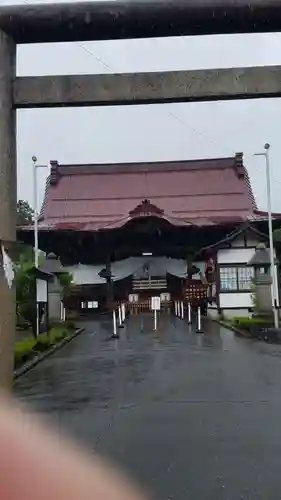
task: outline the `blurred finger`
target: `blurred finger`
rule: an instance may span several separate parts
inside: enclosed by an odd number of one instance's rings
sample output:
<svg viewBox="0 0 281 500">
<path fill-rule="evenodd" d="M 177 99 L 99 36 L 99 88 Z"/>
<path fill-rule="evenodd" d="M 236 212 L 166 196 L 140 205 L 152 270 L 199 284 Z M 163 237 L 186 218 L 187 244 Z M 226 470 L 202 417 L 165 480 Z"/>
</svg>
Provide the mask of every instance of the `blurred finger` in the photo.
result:
<svg viewBox="0 0 281 500">
<path fill-rule="evenodd" d="M 0 498 L 7 500 L 124 500 L 143 500 L 142 496 L 124 479 L 112 469 L 105 466 L 97 459 L 87 456 L 70 444 L 65 442 L 61 437 L 49 434 L 47 430 L 37 422 L 35 418 L 29 416 L 20 409 L 9 403 L 4 403 L 1 399 L 0 416 Z"/>
</svg>

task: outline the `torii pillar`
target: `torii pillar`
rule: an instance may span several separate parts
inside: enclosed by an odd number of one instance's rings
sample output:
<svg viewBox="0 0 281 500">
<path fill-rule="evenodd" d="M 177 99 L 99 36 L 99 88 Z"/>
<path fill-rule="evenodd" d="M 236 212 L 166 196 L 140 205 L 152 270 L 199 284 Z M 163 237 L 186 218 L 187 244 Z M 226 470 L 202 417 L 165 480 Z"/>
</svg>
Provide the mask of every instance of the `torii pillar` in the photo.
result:
<svg viewBox="0 0 281 500">
<path fill-rule="evenodd" d="M 16 239 L 17 176 L 16 155 L 16 111 L 13 107 L 13 82 L 16 75 L 16 43 L 2 31 L 0 31 L 0 243 L 1 247 L 0 252 L 0 388 L 9 390 L 12 384 L 14 361 L 14 345 L 16 325 L 16 298 L 15 283 L 10 287 L 4 273 L 2 254 L 3 248 L 10 256 L 15 246 Z"/>
</svg>

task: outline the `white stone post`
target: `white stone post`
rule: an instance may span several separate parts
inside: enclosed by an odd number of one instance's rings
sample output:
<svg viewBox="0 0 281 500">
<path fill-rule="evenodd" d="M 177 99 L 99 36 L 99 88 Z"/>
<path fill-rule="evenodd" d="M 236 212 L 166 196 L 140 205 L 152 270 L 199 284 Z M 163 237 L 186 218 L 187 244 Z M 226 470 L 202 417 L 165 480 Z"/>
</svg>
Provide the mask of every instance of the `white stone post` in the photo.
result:
<svg viewBox="0 0 281 500">
<path fill-rule="evenodd" d="M 203 333 L 202 329 L 201 312 L 201 307 L 199 306 L 197 310 L 197 333 Z"/>
<path fill-rule="evenodd" d="M 192 313 L 191 309 L 191 305 L 189 301 L 188 304 L 188 324 L 192 324 L 192 316 L 191 311 Z"/>
<path fill-rule="evenodd" d="M 158 311 L 154 310 L 154 331 L 157 331 L 157 312 Z"/>
<path fill-rule="evenodd" d="M 113 310 L 113 314 L 112 312 L 113 316 L 113 338 L 118 338 L 117 329 L 117 323 L 116 312 L 114 308 Z"/>
<path fill-rule="evenodd" d="M 126 310 L 125 305 L 123 302 L 121 306 L 122 316 L 122 321 L 124 324 L 126 317 Z"/>
<path fill-rule="evenodd" d="M 185 303 L 181 302 L 181 319 L 184 319 L 184 304 Z"/>
</svg>

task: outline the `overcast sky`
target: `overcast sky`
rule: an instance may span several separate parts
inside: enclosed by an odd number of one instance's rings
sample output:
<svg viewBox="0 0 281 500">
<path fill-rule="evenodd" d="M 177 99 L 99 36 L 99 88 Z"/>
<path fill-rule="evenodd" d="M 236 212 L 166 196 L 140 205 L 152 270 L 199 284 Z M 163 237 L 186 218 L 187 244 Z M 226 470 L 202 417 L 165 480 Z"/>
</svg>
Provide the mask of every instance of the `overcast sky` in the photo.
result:
<svg viewBox="0 0 281 500">
<path fill-rule="evenodd" d="M 199 103 L 120 107 L 35 110 L 22 110 L 18 112 L 18 197 L 32 202 L 32 181 L 31 156 L 36 155 L 40 164 L 47 164 L 51 160 L 57 160 L 61 163 L 80 163 L 173 160 L 226 156 L 243 151 L 259 207 L 266 210 L 265 177 L 263 158 L 254 158 L 252 154 L 262 151 L 265 141 L 271 144 L 273 210 L 281 211 L 281 174 L 280 165 L 281 99 L 256 100 L 215 103 Z M 232 66 L 281 64 L 281 34 L 264 34 L 260 35 L 248 35 L 168 38 L 164 39 L 101 42 L 20 46 L 18 52 L 18 75 L 77 74 L 190 69 L 227 67 Z M 39 176 L 40 198 L 43 196 L 46 172 L 41 171 Z M 14 0 L 1 0 L 1 4 L 14 4 Z M 35 0 L 19 1 L 15 3 L 40 3 Z"/>
</svg>

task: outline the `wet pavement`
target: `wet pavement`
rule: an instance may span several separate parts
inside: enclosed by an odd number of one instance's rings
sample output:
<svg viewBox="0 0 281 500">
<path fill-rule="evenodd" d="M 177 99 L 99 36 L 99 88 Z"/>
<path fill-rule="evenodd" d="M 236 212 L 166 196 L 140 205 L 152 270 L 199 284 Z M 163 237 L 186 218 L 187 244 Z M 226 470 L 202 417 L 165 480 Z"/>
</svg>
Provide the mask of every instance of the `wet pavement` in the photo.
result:
<svg viewBox="0 0 281 500">
<path fill-rule="evenodd" d="M 205 323 L 205 335 L 199 335 L 185 323 L 175 318 L 161 317 L 158 333 L 152 332 L 152 318 L 147 316 L 142 324 L 139 317 L 130 318 L 118 341 L 111 341 L 111 322 L 105 318 L 100 321 L 87 322 L 84 333 L 19 380 L 15 388 L 15 393 L 37 411 L 51 418 L 58 427 L 69 433 L 117 463 L 152 494 L 152 498 L 164 500 L 234 500 L 247 499 L 280 500 L 281 492 L 281 347 L 234 337 L 233 333 L 215 323 Z"/>
</svg>

